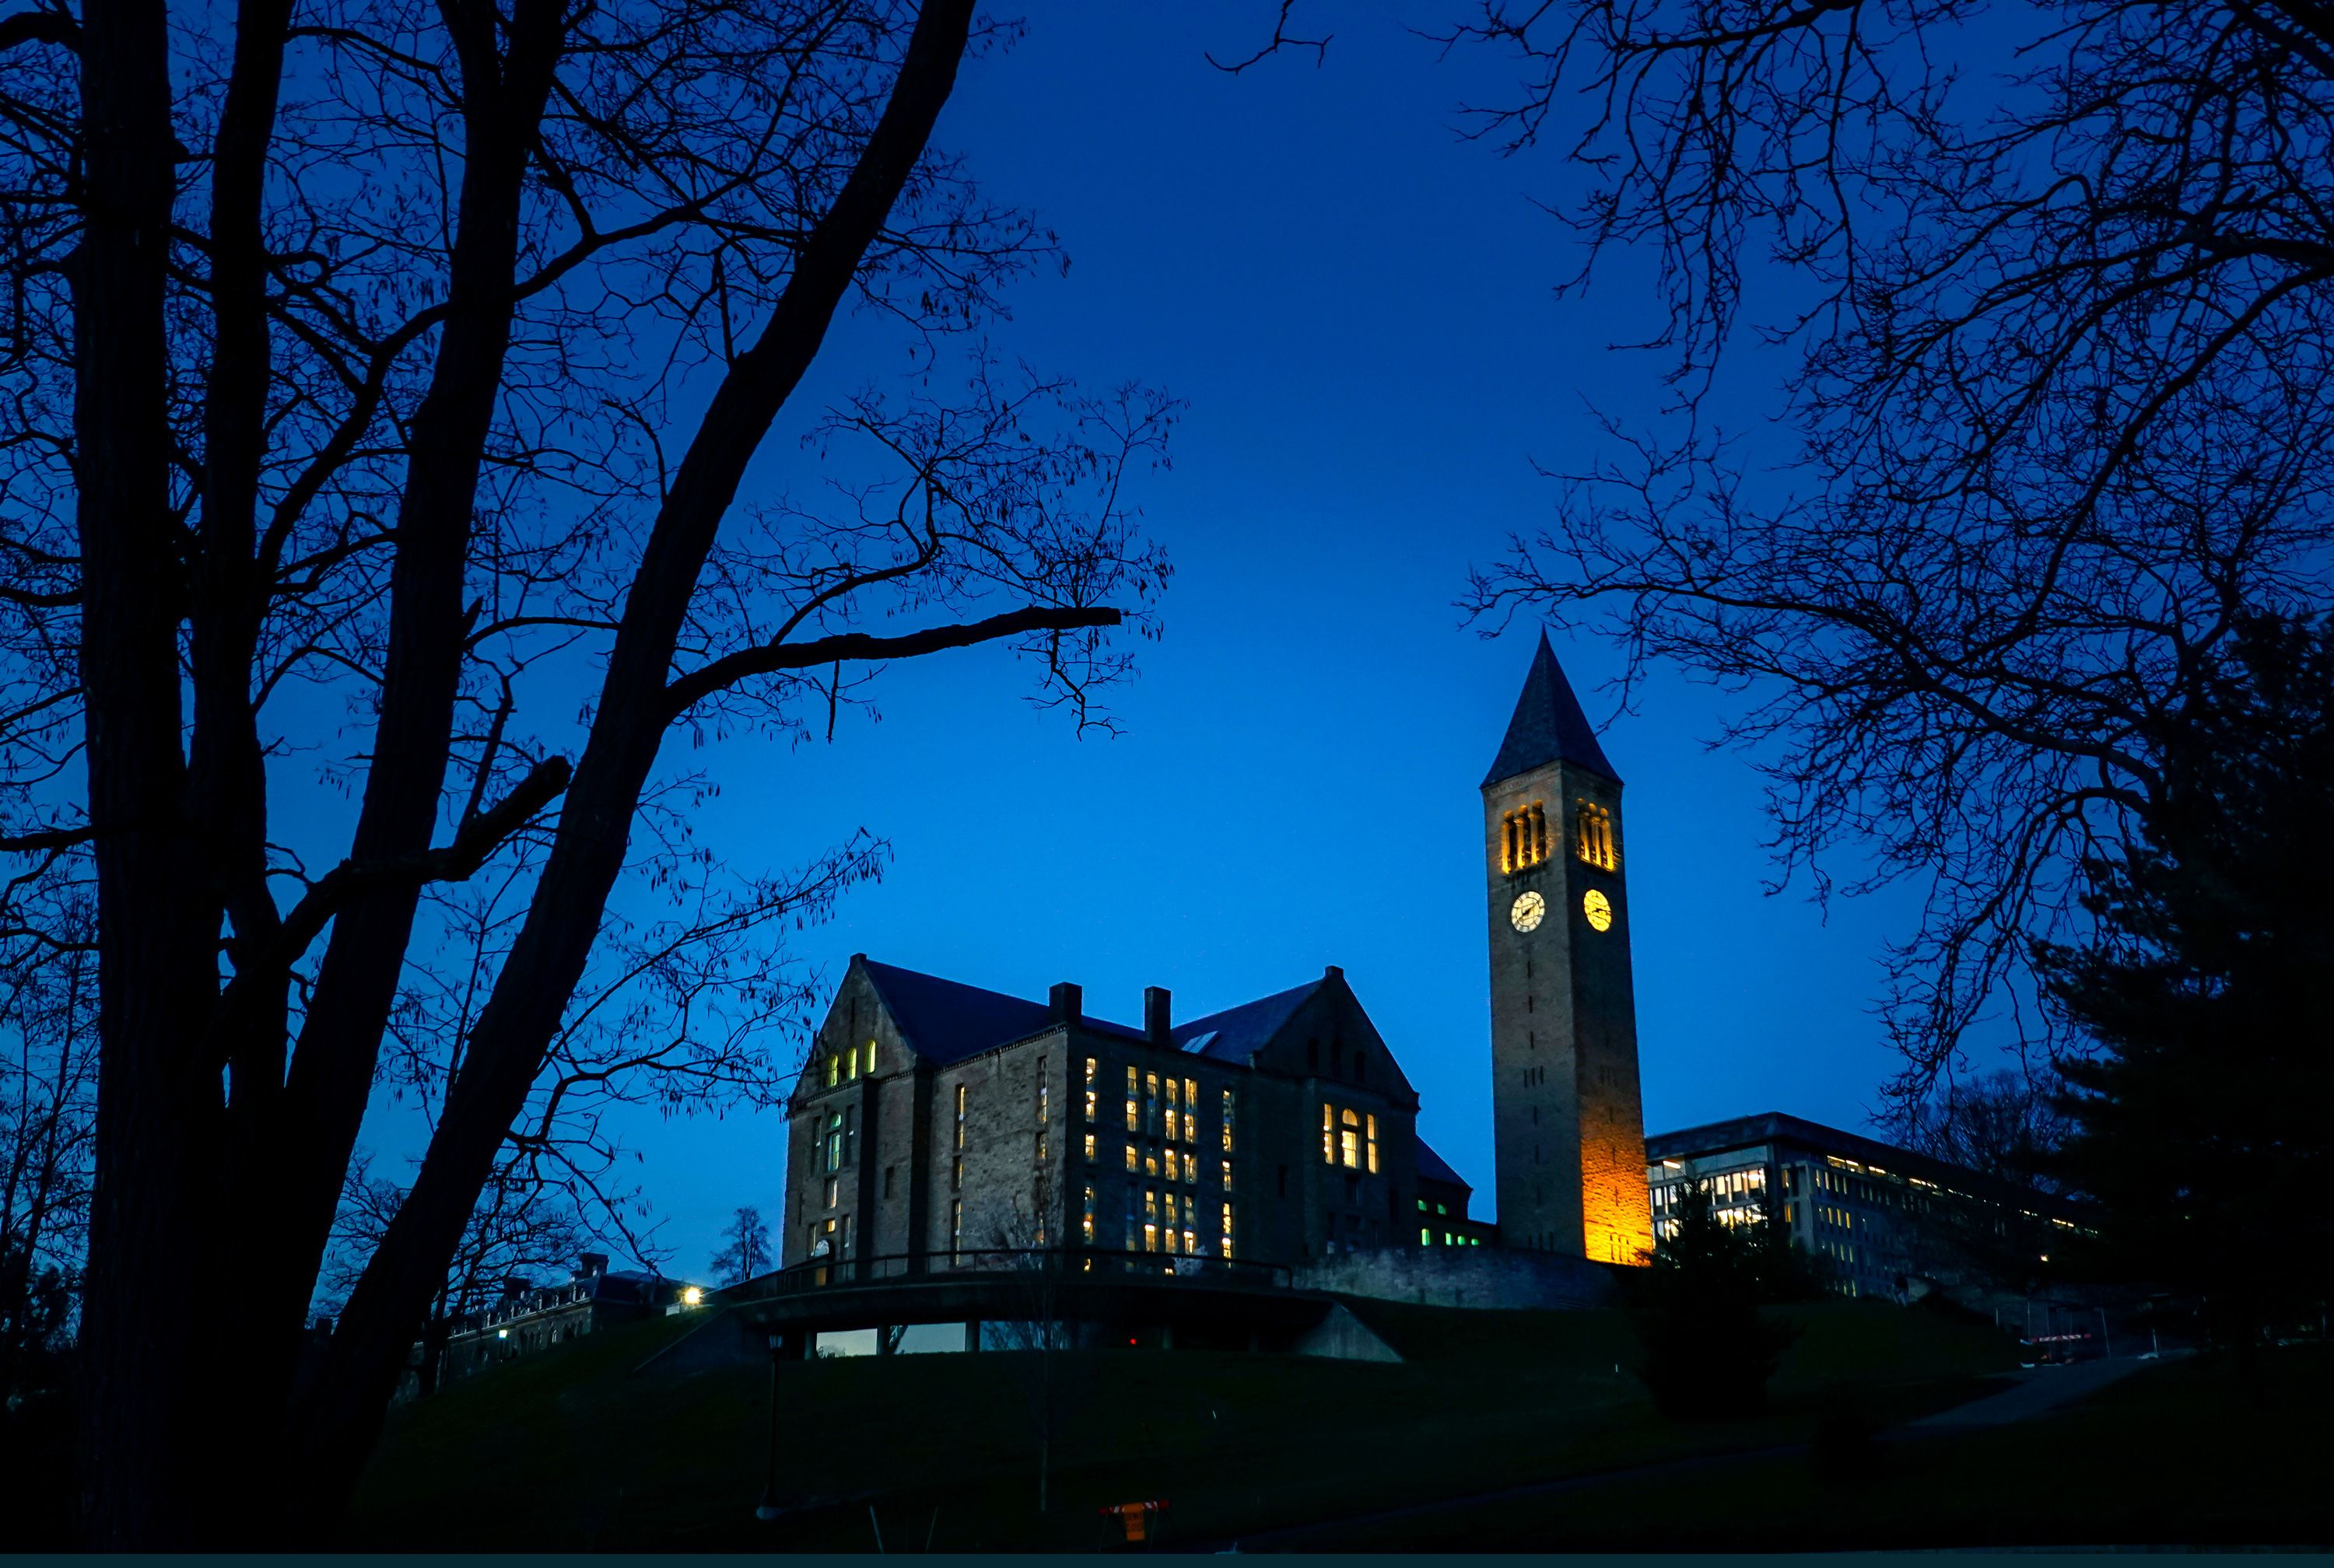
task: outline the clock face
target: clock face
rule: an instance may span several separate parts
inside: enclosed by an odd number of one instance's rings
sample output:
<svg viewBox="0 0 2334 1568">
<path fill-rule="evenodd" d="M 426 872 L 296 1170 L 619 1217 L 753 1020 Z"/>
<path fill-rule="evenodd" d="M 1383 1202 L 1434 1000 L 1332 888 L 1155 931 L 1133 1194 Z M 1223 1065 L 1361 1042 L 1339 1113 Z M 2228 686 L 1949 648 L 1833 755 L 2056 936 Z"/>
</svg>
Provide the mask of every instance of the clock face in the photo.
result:
<svg viewBox="0 0 2334 1568">
<path fill-rule="evenodd" d="M 1511 908 L 1511 924 L 1519 932 L 1528 933 L 1537 928 L 1544 918 L 1546 910 L 1545 899 L 1538 891 L 1527 891 L 1517 898 Z"/>
<path fill-rule="evenodd" d="M 1599 932 L 1607 931 L 1613 921 L 1612 907 L 1606 894 L 1601 890 L 1590 889 L 1583 899 L 1583 908 L 1586 918 L 1591 928 Z"/>
</svg>

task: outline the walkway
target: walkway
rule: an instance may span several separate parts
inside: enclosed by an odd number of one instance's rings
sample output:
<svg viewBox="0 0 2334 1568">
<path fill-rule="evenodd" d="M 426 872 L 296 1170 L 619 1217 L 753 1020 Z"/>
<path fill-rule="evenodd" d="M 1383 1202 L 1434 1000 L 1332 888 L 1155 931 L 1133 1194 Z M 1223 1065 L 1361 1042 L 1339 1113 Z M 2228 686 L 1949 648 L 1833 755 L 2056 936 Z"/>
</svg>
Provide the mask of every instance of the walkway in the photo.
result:
<svg viewBox="0 0 2334 1568">
<path fill-rule="evenodd" d="M 1248 1534 L 1215 1550 L 1301 1550 L 1304 1539 L 1328 1529 L 1345 1530 L 1525 1498 L 1552 1496 L 1655 1476 L 1674 1476 L 1715 1467 L 1804 1455 L 1810 1445 L 1797 1443 L 1753 1449 L 1706 1452 L 1647 1465 L 1576 1475 L 1492 1491 Z M 2025 1419 L 2094 1392 L 2150 1363 L 2138 1358 L 2122 1358 L 2031 1369 L 2013 1374 L 2014 1387 L 1882 1432 L 1880 1438 L 1894 1441 L 1950 1437 Z"/>
<path fill-rule="evenodd" d="M 1886 1435 L 1893 1438 L 1922 1437 L 2003 1425 L 2030 1418 L 2068 1402 L 2086 1397 L 2150 1363 L 2136 1357 L 2088 1361 L 2068 1365 L 2039 1367 L 2020 1374 L 2014 1385 L 1998 1393 L 1923 1417 Z"/>
</svg>

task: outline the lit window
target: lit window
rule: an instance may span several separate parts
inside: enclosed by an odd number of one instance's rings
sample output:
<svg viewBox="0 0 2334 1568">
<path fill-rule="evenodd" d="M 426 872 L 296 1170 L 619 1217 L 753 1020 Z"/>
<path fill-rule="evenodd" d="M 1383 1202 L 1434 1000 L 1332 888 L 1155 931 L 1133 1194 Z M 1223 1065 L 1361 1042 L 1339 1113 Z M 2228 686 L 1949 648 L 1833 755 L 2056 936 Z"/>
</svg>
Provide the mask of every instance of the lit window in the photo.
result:
<svg viewBox="0 0 2334 1568">
<path fill-rule="evenodd" d="M 1125 1145 L 1125 1169 L 1131 1173 L 1139 1170 L 1139 1160 L 1136 1144 L 1129 1140 Z"/>
<path fill-rule="evenodd" d="M 1088 1088 L 1085 1092 L 1084 1101 L 1085 1119 L 1089 1124 L 1097 1121 L 1097 1096 L 1095 1090 Z"/>
<path fill-rule="evenodd" d="M 825 1183 L 824 1200 L 824 1207 L 829 1208 L 836 1207 L 839 1191 L 839 1185 L 836 1179 L 830 1178 Z"/>
<path fill-rule="evenodd" d="M 1127 1131 L 1139 1130 L 1139 1083 L 1137 1069 L 1131 1065 L 1126 1068 L 1125 1118 Z"/>
<path fill-rule="evenodd" d="M 1511 874 L 1539 865 L 1548 858 L 1548 841 L 1543 803 L 1535 803 L 1503 814 L 1502 870 Z"/>
<path fill-rule="evenodd" d="M 1091 1246 L 1095 1237 L 1096 1191 L 1091 1184 L 1084 1187 L 1082 1216 L 1082 1238 L 1085 1244 Z"/>
<path fill-rule="evenodd" d="M 1342 1166 L 1347 1169 L 1359 1169 L 1361 1165 L 1360 1122 L 1356 1112 L 1349 1108 L 1342 1111 L 1338 1142 Z"/>
<path fill-rule="evenodd" d="M 964 1161 L 960 1156 L 952 1159 L 951 1171 L 951 1190 L 961 1190 Z"/>
<path fill-rule="evenodd" d="M 1331 1106 L 1325 1101 L 1322 1108 L 1322 1155 L 1325 1163 L 1333 1165 L 1336 1161 L 1334 1122 L 1334 1113 Z"/>
<path fill-rule="evenodd" d="M 1090 1162 L 1096 1159 L 1096 1137 L 1093 1132 L 1084 1134 L 1084 1158 Z"/>
<path fill-rule="evenodd" d="M 1233 1165 L 1231 1160 L 1224 1159 L 1221 1162 L 1221 1186 L 1227 1190 L 1230 1190 L 1234 1186 Z"/>
<path fill-rule="evenodd" d="M 960 1083 L 954 1090 L 954 1148 L 960 1152 L 966 1147 L 966 1124 L 968 1096 L 968 1086 Z"/>
<path fill-rule="evenodd" d="M 829 1113 L 826 1151 L 826 1169 L 831 1172 L 840 1169 L 843 1162 L 843 1135 L 844 1119 L 840 1111 Z"/>
<path fill-rule="evenodd" d="M 1165 1115 L 1165 1137 L 1170 1141 L 1180 1141 L 1181 1121 L 1181 1086 L 1178 1080 L 1171 1076 L 1166 1080 L 1165 1088 L 1166 1107 Z"/>
<path fill-rule="evenodd" d="M 1422 1227 L 1421 1234 L 1422 1245 L 1432 1245 L 1432 1233 L 1431 1229 Z"/>
<path fill-rule="evenodd" d="M 1235 1231 L 1234 1206 L 1228 1201 L 1220 1205 L 1220 1246 L 1221 1255 L 1228 1259 L 1233 1257 Z"/>
<path fill-rule="evenodd" d="M 1367 1170 L 1374 1175 L 1378 1173 L 1377 1138 L 1376 1121 L 1374 1113 L 1366 1116 L 1366 1129 Z"/>
<path fill-rule="evenodd" d="M 1155 1178 L 1160 1174 L 1158 1151 L 1154 1149 L 1146 1149 L 1143 1157 L 1144 1174 Z"/>
<path fill-rule="evenodd" d="M 1157 1136 L 1161 1128 L 1159 1076 L 1154 1073 L 1144 1074 L 1143 1113 L 1143 1130 L 1152 1136 Z"/>
<path fill-rule="evenodd" d="M 1197 1184 L 1197 1163 L 1194 1156 L 1186 1150 L 1181 1156 L 1181 1178 L 1183 1182 L 1188 1185 Z"/>
<path fill-rule="evenodd" d="M 1576 851 L 1578 859 L 1584 862 L 1608 871 L 1618 870 L 1612 814 L 1606 807 L 1582 799 L 1576 803 Z"/>
<path fill-rule="evenodd" d="M 960 1200 L 951 1200 L 950 1213 L 950 1255 L 952 1261 L 960 1257 L 962 1204 Z"/>
<path fill-rule="evenodd" d="M 840 1059 L 835 1055 L 830 1054 L 825 1058 L 824 1075 L 824 1087 L 831 1089 L 838 1084 L 841 1067 Z"/>
<path fill-rule="evenodd" d="M 869 1076 L 873 1076 L 876 1071 L 877 1056 L 877 1042 L 871 1038 L 863 1044 L 864 1073 Z"/>
<path fill-rule="evenodd" d="M 848 1079 L 854 1081 L 861 1076 L 860 1054 L 855 1049 L 845 1053 L 845 1056 Z"/>
<path fill-rule="evenodd" d="M 1159 1227 L 1158 1196 L 1155 1189 L 1145 1188 L 1143 1192 L 1143 1249 L 1147 1254 L 1159 1251 Z"/>
<path fill-rule="evenodd" d="M 1186 1079 L 1184 1082 L 1185 1126 L 1185 1142 L 1194 1142 L 1198 1141 L 1197 1117 L 1197 1109 L 1199 1101 L 1199 1086 L 1196 1081 Z"/>
<path fill-rule="evenodd" d="M 1221 1092 L 1221 1148 L 1226 1154 L 1234 1152 L 1235 1094 L 1233 1089 L 1227 1087 Z"/>
</svg>

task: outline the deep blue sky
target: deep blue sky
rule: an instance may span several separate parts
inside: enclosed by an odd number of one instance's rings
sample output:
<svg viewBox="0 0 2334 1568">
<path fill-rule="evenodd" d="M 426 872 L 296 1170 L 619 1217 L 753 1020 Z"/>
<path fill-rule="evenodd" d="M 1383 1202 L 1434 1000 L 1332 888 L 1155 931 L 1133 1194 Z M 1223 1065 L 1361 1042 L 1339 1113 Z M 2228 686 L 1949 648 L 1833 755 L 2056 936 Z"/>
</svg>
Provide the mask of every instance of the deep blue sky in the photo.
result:
<svg viewBox="0 0 2334 1568">
<path fill-rule="evenodd" d="M 1020 45 L 968 68 L 940 130 L 996 197 L 1036 208 L 1075 265 L 1018 287 L 995 348 L 1097 389 L 1140 377 L 1186 401 L 1170 472 L 1144 482 L 1147 524 L 1177 563 L 1160 642 L 1141 644 L 1142 675 L 1114 701 L 1122 737 L 1077 739 L 1066 717 L 1027 706 L 1028 675 L 996 649 L 896 665 L 877 687 L 881 723 L 846 714 L 832 745 L 735 739 L 672 760 L 722 781 L 723 794 L 696 815 L 700 839 L 742 873 L 793 866 L 866 827 L 896 851 L 883 881 L 852 892 L 834 924 L 791 935 L 795 953 L 833 984 L 854 951 L 1024 996 L 1074 979 L 1096 1015 L 1134 1022 L 1144 986 L 1167 986 L 1186 1019 L 1342 967 L 1423 1096 L 1422 1130 L 1490 1202 L 1489 1033 L 1479 782 L 1503 734 L 1538 630 L 1531 622 L 1488 641 L 1454 608 L 1470 568 L 1550 516 L 1553 489 L 1533 468 L 1584 467 L 1598 448 L 1591 408 L 1640 423 L 1659 414 L 1661 359 L 1608 349 L 1654 329 L 1643 258 L 1620 255 L 1589 297 L 1557 302 L 1549 285 L 1576 264 L 1564 231 L 1533 204 L 1577 195 L 1574 178 L 1552 157 L 1506 159 L 1456 136 L 1456 105 L 1500 91 L 1500 63 L 1480 55 L 1447 61 L 1380 7 L 1336 7 L 1326 64 L 1289 57 L 1232 79 L 1203 57 L 1246 53 L 1270 26 L 1269 0 L 1139 6 L 1036 0 Z M 1724 710 L 1712 692 L 1663 673 L 1615 718 L 1612 647 L 1559 637 L 1558 650 L 1622 775 L 1647 1129 L 1775 1109 L 1857 1128 L 1895 1063 L 1870 1013 L 1881 945 L 1913 912 L 1897 895 L 1817 910 L 1799 890 L 1770 899 L 1759 780 L 1743 756 L 1704 749 Z M 780 1212 L 782 1115 L 664 1120 L 644 1110 L 622 1131 L 675 1273 L 702 1274 L 733 1207 Z M 757 464 L 747 500 L 814 491 L 824 476 L 798 439 L 826 403 L 899 368 L 899 344 L 875 319 L 844 323 Z M 1750 354 L 1732 361 L 1720 409 L 1756 461 L 1782 363 Z M 415 1129 L 384 1091 L 365 1141 L 393 1158 Z M 304 809 L 329 818 L 348 803 L 322 791 Z M 1753 295 L 1789 284 L 1753 267 Z"/>
<path fill-rule="evenodd" d="M 1589 405 L 1640 418 L 1656 410 L 1661 361 L 1606 349 L 1649 322 L 1629 258 L 1586 301 L 1551 297 L 1569 243 L 1530 198 L 1563 200 L 1571 177 L 1548 157 L 1506 160 L 1454 135 L 1456 103 L 1497 91 L 1494 61 L 1446 61 L 1374 7 L 1338 8 L 1326 65 L 1290 58 L 1234 80 L 1202 59 L 1252 47 L 1270 5 L 1107 5 L 1046 0 L 1018 49 L 969 69 L 940 128 L 995 195 L 1036 207 L 1072 253 L 1072 271 L 1021 287 L 998 347 L 1100 386 L 1136 375 L 1189 401 L 1172 471 L 1146 488 L 1148 523 L 1177 561 L 1163 636 L 1116 704 L 1124 738 L 1078 741 L 1064 717 L 1026 707 L 1024 676 L 994 651 L 896 667 L 880 690 L 882 723 L 847 722 L 830 747 L 731 743 L 727 791 L 700 825 L 739 866 L 790 862 L 863 824 L 897 849 L 886 880 L 850 897 L 838 921 L 794 938 L 833 979 L 854 951 L 1027 996 L 1069 978 L 1098 1015 L 1135 1020 L 1143 986 L 1166 985 L 1188 1018 L 1342 967 L 1422 1093 L 1423 1132 L 1480 1188 L 1491 1181 L 1479 783 L 1519 691 L 1536 628 L 1485 641 L 1452 609 L 1468 569 L 1548 516 L 1553 497 L 1531 460 L 1564 467 L 1594 452 Z M 1664 677 L 1613 723 L 1611 647 L 1560 638 L 1558 650 L 1623 775 L 1648 1130 L 1774 1108 L 1858 1127 L 1894 1062 L 1869 1013 L 1880 943 L 1907 912 L 1885 901 L 1836 906 L 1828 921 L 1797 891 L 1769 899 L 1758 780 L 1743 758 L 1702 748 L 1722 711 L 1710 691 Z M 730 1207 L 780 1202 L 782 1127 L 776 1114 L 639 1126 L 643 1180 L 683 1271 L 701 1269 Z M 821 368 L 831 393 L 872 373 L 845 331 Z M 1772 365 L 1744 364 L 1731 424 L 1756 427 Z"/>
</svg>

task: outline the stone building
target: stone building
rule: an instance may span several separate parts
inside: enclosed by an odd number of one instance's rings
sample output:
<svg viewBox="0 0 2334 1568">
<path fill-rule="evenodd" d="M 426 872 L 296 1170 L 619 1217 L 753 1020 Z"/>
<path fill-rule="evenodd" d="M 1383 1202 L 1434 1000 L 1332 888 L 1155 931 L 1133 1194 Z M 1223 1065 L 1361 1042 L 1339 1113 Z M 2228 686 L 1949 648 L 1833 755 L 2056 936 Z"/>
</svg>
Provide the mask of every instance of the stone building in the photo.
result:
<svg viewBox="0 0 2334 1568">
<path fill-rule="evenodd" d="M 789 1108 L 786 1204 L 780 1264 L 830 1268 L 848 1281 L 913 1276 L 1059 1246 L 1281 1266 L 1392 1246 L 1483 1246 L 1494 1228 L 1466 1215 L 1471 1188 L 1416 1138 L 1417 1093 L 1337 967 L 1305 985 L 1181 1024 L 1164 988 L 1145 990 L 1139 1025 L 1088 1015 L 1079 986 L 1057 984 L 1041 1003 L 854 956 Z M 1618 781 L 1543 636 L 1482 793 L 1488 880 L 1499 1244 L 1603 1263 L 1635 1263 L 1650 1245 Z"/>
<path fill-rule="evenodd" d="M 1166 989 L 1145 990 L 1141 1028 L 1087 1015 L 1079 986 L 1056 985 L 1044 1003 L 985 990 L 854 956 L 790 1108 L 784 1265 L 833 1259 L 850 1277 L 878 1278 L 993 1260 L 997 1255 L 1066 1246 L 1186 1258 L 1288 1264 L 1406 1237 L 1419 1198 L 1415 1092 L 1337 967 L 1302 986 L 1178 1025 Z"/>
<path fill-rule="evenodd" d="M 492 1304 L 448 1323 L 438 1378 L 452 1380 L 617 1324 L 659 1314 L 672 1307 L 698 1304 L 700 1288 L 650 1273 L 610 1268 L 607 1254 L 586 1252 L 565 1280 L 542 1284 L 518 1275 L 507 1278 Z M 424 1347 L 418 1344 L 400 1386 L 400 1398 L 416 1392 Z"/>
</svg>

